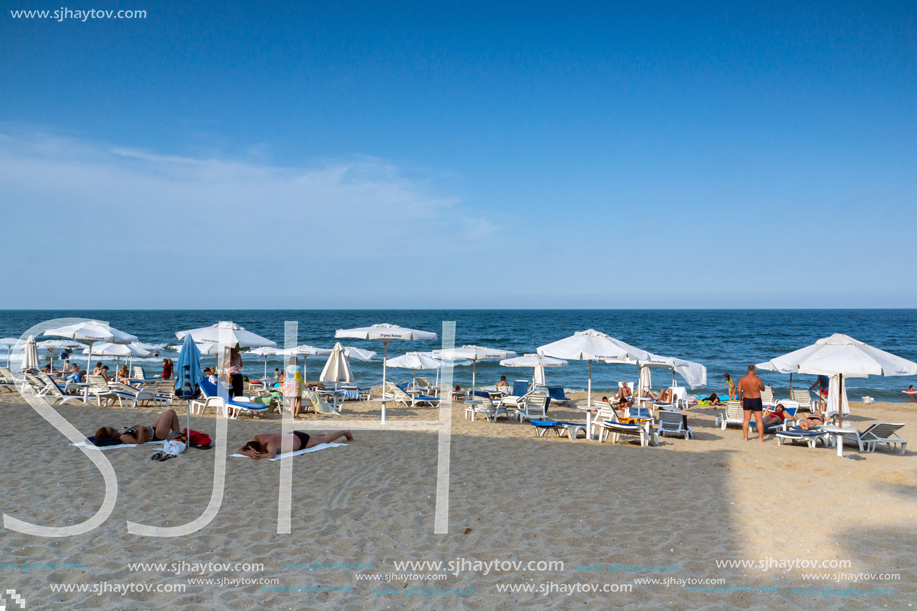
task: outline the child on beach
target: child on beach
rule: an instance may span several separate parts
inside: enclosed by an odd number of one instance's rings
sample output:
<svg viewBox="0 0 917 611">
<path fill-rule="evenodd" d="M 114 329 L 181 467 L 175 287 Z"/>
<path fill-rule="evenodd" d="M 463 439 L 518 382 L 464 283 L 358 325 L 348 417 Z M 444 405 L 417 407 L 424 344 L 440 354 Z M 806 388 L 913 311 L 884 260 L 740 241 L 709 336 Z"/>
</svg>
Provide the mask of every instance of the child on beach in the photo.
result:
<svg viewBox="0 0 917 611">
<path fill-rule="evenodd" d="M 729 374 L 725 372 L 724 377 L 725 381 L 724 384 L 728 389 L 729 397 L 729 401 L 733 401 L 736 400 L 736 396 L 737 388 L 735 383 Z"/>
</svg>

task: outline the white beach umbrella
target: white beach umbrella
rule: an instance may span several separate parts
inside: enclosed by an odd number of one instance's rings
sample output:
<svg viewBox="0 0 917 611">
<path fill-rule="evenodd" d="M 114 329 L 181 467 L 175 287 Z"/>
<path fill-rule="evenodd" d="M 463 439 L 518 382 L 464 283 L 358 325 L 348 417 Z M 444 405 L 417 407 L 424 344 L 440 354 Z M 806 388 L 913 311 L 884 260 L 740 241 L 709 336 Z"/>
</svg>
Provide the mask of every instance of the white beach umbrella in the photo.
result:
<svg viewBox="0 0 917 611">
<path fill-rule="evenodd" d="M 411 352 L 400 356 L 387 360 L 386 364 L 389 366 L 408 369 L 412 369 L 412 385 L 415 384 L 416 370 L 437 370 L 449 366 L 451 364 L 427 355 L 416 352 Z"/>
<path fill-rule="evenodd" d="M 666 357 L 650 354 L 648 359 L 642 359 L 636 363 L 640 371 L 638 385 L 639 390 L 649 390 L 651 386 L 651 379 L 650 368 L 660 368 L 672 370 L 672 387 L 676 386 L 676 374 L 680 375 L 691 389 L 696 389 L 706 385 L 706 367 L 698 363 L 674 357 Z M 644 386 L 644 376 L 646 381 Z"/>
<path fill-rule="evenodd" d="M 757 365 L 759 369 L 791 374 L 796 373 L 833 376 L 837 376 L 838 391 L 834 398 L 835 404 L 827 406 L 830 413 L 840 413 L 840 422 L 844 421 L 842 399 L 844 393 L 843 377 L 866 377 L 870 375 L 900 376 L 917 375 L 917 364 L 882 350 L 875 348 L 846 335 L 835 334 L 829 337 L 820 339 L 812 345 Z"/>
<path fill-rule="evenodd" d="M 24 357 L 22 361 L 21 368 L 23 370 L 39 369 L 39 363 L 36 344 L 35 341 L 34 336 L 29 336 L 24 347 Z"/>
<path fill-rule="evenodd" d="M 841 374 L 830 376 L 829 383 L 829 392 L 828 390 L 826 413 L 830 415 L 838 412 L 838 406 L 840 406 L 840 416 L 849 415 L 850 411 L 846 390 L 846 381 Z"/>
<path fill-rule="evenodd" d="M 53 368 L 53 351 L 57 349 L 61 350 L 85 348 L 85 345 L 75 341 L 69 340 L 44 340 L 36 344 L 38 349 L 43 349 L 47 351 L 49 355 L 49 360 Z"/>
<path fill-rule="evenodd" d="M 476 361 L 488 359 L 507 359 L 516 357 L 517 355 L 514 351 L 501 349 L 483 347 L 472 345 L 465 345 L 460 348 L 456 348 L 443 350 L 434 350 L 433 354 L 435 358 L 442 358 L 454 360 L 467 359 L 472 361 L 473 372 L 472 395 L 474 391 L 476 383 Z"/>
<path fill-rule="evenodd" d="M 533 381 L 535 385 L 546 386 L 545 372 L 543 368 L 550 367 L 562 367 L 568 365 L 567 361 L 546 356 L 541 356 L 537 354 L 527 354 L 507 359 L 501 360 L 499 364 L 505 367 L 528 367 L 533 368 Z"/>
<path fill-rule="evenodd" d="M 22 340 L 15 338 L 2 338 L 0 341 L 0 346 L 5 346 L 7 353 L 7 369 L 11 368 L 10 367 L 12 347 Z"/>
<path fill-rule="evenodd" d="M 64 337 L 80 341 L 85 341 L 89 343 L 87 361 L 87 373 L 92 371 L 91 364 L 92 350 L 94 342 L 105 342 L 119 344 L 128 344 L 138 341 L 138 337 L 116 329 L 101 321 L 85 321 L 58 328 L 46 330 L 42 335 Z"/>
<path fill-rule="evenodd" d="M 242 327 L 230 322 L 221 322 L 211 326 L 178 332 L 174 335 L 179 339 L 183 339 L 185 335 L 190 334 L 195 342 L 199 344 L 205 343 L 220 344 L 223 340 L 235 349 L 265 347 L 277 347 L 276 343 L 268 339 L 246 330 Z"/>
<path fill-rule="evenodd" d="M 639 369 L 638 380 L 637 397 L 642 397 L 646 396 L 647 391 L 650 391 L 652 387 L 652 381 L 651 368 L 648 366 L 640 366 Z"/>
<path fill-rule="evenodd" d="M 264 358 L 264 379 L 267 380 L 267 360 L 268 356 L 278 355 L 279 351 L 278 349 L 270 347 L 261 347 L 250 350 L 249 353 L 265 357 Z"/>
<path fill-rule="evenodd" d="M 385 389 L 387 373 L 385 362 L 387 358 L 387 344 L 393 340 L 436 340 L 436 333 L 400 327 L 387 323 L 381 323 L 367 327 L 336 330 L 335 338 L 352 338 L 381 341 L 383 345 L 383 370 L 382 407 L 381 422 L 385 423 L 386 399 Z"/>
<path fill-rule="evenodd" d="M 301 355 L 304 357 L 303 378 L 304 383 L 307 382 L 307 358 L 311 355 L 326 356 L 332 354 L 333 350 L 314 347 L 309 345 L 301 345 L 289 349 L 279 350 L 278 354 L 290 356 L 291 355 Z M 344 349 L 345 357 L 346 355 L 346 349 Z"/>
<path fill-rule="evenodd" d="M 344 346 L 344 352 L 349 361 L 352 357 L 363 362 L 369 362 L 377 353 L 373 351 L 352 347 Z"/>
<path fill-rule="evenodd" d="M 337 391 L 338 383 L 352 383 L 354 379 L 349 363 L 344 353 L 342 345 L 338 341 L 333 348 L 320 376 L 320 381 L 324 384 L 333 383 L 335 388 L 334 401 L 336 405 L 338 400 Z"/>
<path fill-rule="evenodd" d="M 98 356 L 113 356 L 117 358 L 118 365 L 120 365 L 120 357 L 128 357 L 137 356 L 141 358 L 146 358 L 153 355 L 149 352 L 132 344 L 118 344 L 106 342 L 102 342 L 95 345 L 92 353 Z M 90 354 L 89 348 L 83 350 L 83 354 Z"/>
<path fill-rule="evenodd" d="M 538 348 L 538 354 L 569 360 L 587 360 L 589 364 L 589 374 L 587 406 L 591 406 L 591 388 L 592 360 L 615 363 L 634 363 L 642 359 L 649 359 L 650 353 L 632 346 L 593 329 L 577 332 L 572 336 L 557 341 Z"/>
</svg>

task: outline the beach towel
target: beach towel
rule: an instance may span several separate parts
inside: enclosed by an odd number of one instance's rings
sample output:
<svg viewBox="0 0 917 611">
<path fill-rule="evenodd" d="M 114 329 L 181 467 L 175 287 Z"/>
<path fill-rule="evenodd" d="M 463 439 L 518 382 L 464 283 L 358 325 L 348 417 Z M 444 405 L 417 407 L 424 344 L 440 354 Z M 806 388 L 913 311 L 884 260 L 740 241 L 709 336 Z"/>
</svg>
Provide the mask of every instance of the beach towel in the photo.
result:
<svg viewBox="0 0 917 611">
<path fill-rule="evenodd" d="M 318 413 L 339 415 L 334 408 L 327 403 L 319 394 L 312 390 L 303 390 L 303 398 L 309 400 L 317 414 Z"/>
<path fill-rule="evenodd" d="M 313 446 L 313 447 L 292 452 L 281 454 L 270 460 L 271 461 L 276 461 L 285 458 L 294 457 L 302 454 L 314 452 L 328 448 L 343 446 L 348 445 L 341 443 L 326 443 Z M 250 457 L 239 454 L 233 454 L 229 457 L 248 458 Z"/>
<path fill-rule="evenodd" d="M 71 446 L 82 447 L 86 447 L 101 451 L 122 448 L 132 448 L 153 445 L 161 445 L 165 443 L 165 441 L 151 441 L 144 444 L 121 444 L 115 445 L 97 446 L 87 440 L 87 441 L 76 444 L 70 444 Z"/>
</svg>

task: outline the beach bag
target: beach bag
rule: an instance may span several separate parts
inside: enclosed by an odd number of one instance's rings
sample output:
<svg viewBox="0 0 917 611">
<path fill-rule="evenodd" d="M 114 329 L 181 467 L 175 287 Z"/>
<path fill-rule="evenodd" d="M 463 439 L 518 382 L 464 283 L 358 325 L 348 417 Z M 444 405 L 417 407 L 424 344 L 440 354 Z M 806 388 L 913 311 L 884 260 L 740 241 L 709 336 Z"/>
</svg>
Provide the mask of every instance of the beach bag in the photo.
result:
<svg viewBox="0 0 917 611">
<path fill-rule="evenodd" d="M 166 442 L 163 446 L 163 451 L 168 454 L 172 456 L 176 456 L 184 452 L 186 448 L 186 444 L 178 439 L 174 439 Z"/>
</svg>

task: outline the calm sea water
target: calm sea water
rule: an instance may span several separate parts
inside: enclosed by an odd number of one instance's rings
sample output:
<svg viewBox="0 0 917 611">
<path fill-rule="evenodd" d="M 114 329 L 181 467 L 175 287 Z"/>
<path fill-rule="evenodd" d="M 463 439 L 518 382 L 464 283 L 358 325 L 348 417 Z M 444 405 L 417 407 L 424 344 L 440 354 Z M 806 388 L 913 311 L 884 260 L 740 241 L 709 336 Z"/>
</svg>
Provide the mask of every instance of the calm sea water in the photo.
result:
<svg viewBox="0 0 917 611">
<path fill-rule="evenodd" d="M 334 330 L 384 322 L 441 333 L 443 321 L 456 321 L 456 345 L 470 344 L 511 349 L 521 355 L 580 330 L 594 328 L 633 345 L 661 355 L 675 356 L 703 363 L 708 369 L 707 393 L 722 389 L 723 372 L 740 377 L 748 364 L 761 362 L 810 344 L 833 333 L 843 333 L 907 359 L 917 361 L 917 309 L 903 310 L 408 310 L 333 310 L 210 311 L 206 310 L 148 311 L 0 311 L 0 337 L 19 337 L 33 325 L 52 318 L 81 317 L 103 320 L 152 344 L 175 344 L 175 332 L 229 320 L 284 345 L 284 321 L 299 321 L 298 343 L 330 348 L 334 345 Z M 848 394 L 854 399 L 867 394 L 882 400 L 902 401 L 901 390 L 917 381 L 909 377 L 872 377 L 848 380 Z M 346 340 L 342 343 L 380 352 L 370 363 L 351 363 L 359 385 L 381 384 L 381 345 L 375 341 Z M 637 371 L 633 366 L 593 364 L 593 388 L 600 392 L 616 387 L 619 380 L 636 381 Z M 571 362 L 568 367 L 548 370 L 548 382 L 574 390 L 584 389 L 587 381 L 587 362 Z M 504 369 L 495 361 L 482 361 L 477 364 L 478 385 L 493 385 L 503 374 L 509 379 L 531 377 L 531 369 Z M 441 347 L 433 341 L 394 341 L 389 344 L 389 356 Z M 789 387 L 789 376 L 762 372 L 762 377 L 781 397 Z M 245 360 L 245 374 L 261 376 L 265 360 L 253 355 Z M 316 379 L 325 360 L 321 357 L 308 358 L 308 379 Z M 466 388 L 471 383 L 471 368 L 458 367 L 454 373 L 456 382 Z M 400 381 L 410 379 L 411 371 L 389 368 L 389 380 Z M 152 373 L 161 370 L 160 360 L 134 361 Z M 670 376 L 661 372 L 654 375 L 654 388 L 669 384 Z M 807 386 L 815 379 L 811 376 L 794 376 L 794 387 Z M 280 360 L 267 360 L 269 372 L 280 365 Z M 215 358 L 204 356 L 204 364 Z M 177 357 L 167 350 L 162 355 Z"/>
</svg>

